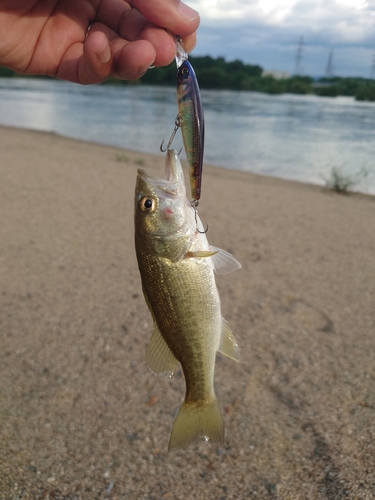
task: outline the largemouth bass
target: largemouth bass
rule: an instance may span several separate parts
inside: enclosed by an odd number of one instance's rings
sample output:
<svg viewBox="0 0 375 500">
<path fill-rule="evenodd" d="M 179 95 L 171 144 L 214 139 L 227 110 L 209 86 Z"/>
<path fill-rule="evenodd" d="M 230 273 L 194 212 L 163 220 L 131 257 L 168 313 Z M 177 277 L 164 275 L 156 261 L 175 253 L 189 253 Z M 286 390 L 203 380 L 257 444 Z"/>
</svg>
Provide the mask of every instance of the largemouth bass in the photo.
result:
<svg viewBox="0 0 375 500">
<path fill-rule="evenodd" d="M 143 169 L 138 169 L 135 196 L 135 245 L 145 299 L 153 318 L 154 328 L 146 354 L 147 366 L 156 374 L 171 376 L 180 361 L 185 378 L 186 388 L 185 399 L 176 418 L 169 441 L 169 450 L 183 448 L 201 436 L 215 443 L 222 444 L 224 439 L 224 426 L 214 389 L 214 372 L 216 352 L 220 352 L 239 361 L 239 347 L 221 312 L 220 300 L 213 272 L 224 274 L 241 267 L 234 257 L 224 251 L 209 245 L 197 213 L 188 202 L 181 164 L 176 150 L 168 150 L 166 157 L 166 179 L 161 179 L 149 176 Z"/>
</svg>

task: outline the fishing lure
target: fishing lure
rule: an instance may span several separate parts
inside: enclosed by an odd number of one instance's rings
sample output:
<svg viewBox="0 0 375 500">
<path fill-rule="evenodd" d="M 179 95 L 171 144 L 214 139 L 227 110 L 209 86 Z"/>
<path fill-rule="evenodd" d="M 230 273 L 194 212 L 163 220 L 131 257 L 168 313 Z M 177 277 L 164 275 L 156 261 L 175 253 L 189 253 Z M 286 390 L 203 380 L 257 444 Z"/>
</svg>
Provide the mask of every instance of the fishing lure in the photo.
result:
<svg viewBox="0 0 375 500">
<path fill-rule="evenodd" d="M 193 68 L 188 59 L 188 55 L 182 46 L 180 37 L 176 36 L 176 53 L 177 75 L 177 95 L 178 113 L 175 123 L 175 127 L 165 150 L 162 143 L 161 148 L 162 152 L 168 150 L 178 129 L 181 128 L 184 147 L 190 168 L 190 180 L 191 192 L 193 200 L 192 205 L 197 208 L 201 194 L 202 174 L 204 147 L 204 119 L 202 102 L 198 82 Z"/>
</svg>

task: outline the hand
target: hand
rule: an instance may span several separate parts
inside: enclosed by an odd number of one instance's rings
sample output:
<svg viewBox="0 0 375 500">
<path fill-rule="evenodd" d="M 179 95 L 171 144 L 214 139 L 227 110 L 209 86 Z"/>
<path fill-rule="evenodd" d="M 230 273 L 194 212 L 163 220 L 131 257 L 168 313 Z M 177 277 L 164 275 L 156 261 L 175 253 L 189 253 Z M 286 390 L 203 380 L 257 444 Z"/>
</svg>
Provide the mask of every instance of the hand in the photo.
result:
<svg viewBox="0 0 375 500">
<path fill-rule="evenodd" d="M 84 84 L 99 83 L 111 76 L 121 79 L 135 80 L 144 74 L 151 65 L 160 66 L 170 64 L 175 54 L 175 44 L 173 38 L 166 30 L 181 36 L 185 48 L 189 53 L 195 46 L 195 32 L 199 24 L 199 14 L 179 0 L 4 0 L 0 0 L 0 64 L 23 74 L 39 74 Z"/>
</svg>

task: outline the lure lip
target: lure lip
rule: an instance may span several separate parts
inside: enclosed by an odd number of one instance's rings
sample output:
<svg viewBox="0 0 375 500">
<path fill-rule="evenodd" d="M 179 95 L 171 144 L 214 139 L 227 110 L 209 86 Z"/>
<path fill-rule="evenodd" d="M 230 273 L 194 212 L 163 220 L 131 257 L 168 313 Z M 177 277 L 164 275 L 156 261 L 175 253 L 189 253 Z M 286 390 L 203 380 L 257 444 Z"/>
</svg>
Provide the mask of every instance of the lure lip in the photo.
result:
<svg viewBox="0 0 375 500">
<path fill-rule="evenodd" d="M 178 70 L 182 64 L 185 60 L 188 60 L 188 55 L 184 48 L 183 47 L 181 42 L 181 38 L 179 35 L 175 35 L 176 54 L 175 57 L 177 68 Z"/>
</svg>

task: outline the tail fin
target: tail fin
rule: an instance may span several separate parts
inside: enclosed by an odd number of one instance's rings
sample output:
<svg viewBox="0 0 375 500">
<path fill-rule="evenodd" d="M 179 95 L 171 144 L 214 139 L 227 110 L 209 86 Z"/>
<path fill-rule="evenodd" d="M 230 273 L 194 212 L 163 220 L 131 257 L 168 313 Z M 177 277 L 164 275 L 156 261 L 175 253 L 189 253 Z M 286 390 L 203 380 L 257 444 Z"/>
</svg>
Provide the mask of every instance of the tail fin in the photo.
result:
<svg viewBox="0 0 375 500">
<path fill-rule="evenodd" d="M 205 402 L 193 404 L 184 402 L 180 408 L 173 427 L 169 443 L 168 451 L 175 449 L 184 448 L 201 436 L 204 436 L 214 443 L 220 444 L 224 444 L 224 426 L 218 403 L 215 395 L 212 400 L 206 403 Z"/>
</svg>

